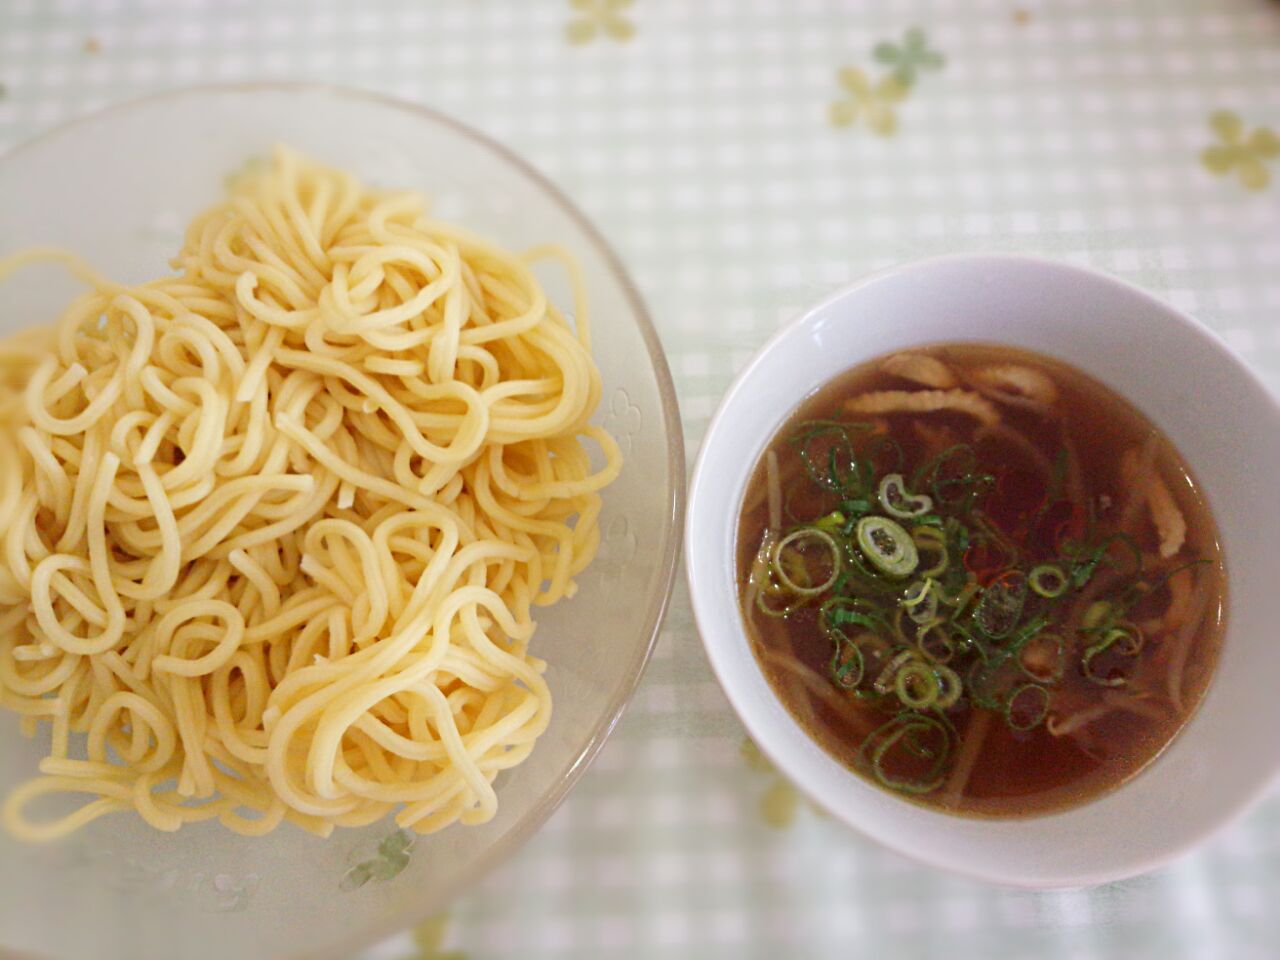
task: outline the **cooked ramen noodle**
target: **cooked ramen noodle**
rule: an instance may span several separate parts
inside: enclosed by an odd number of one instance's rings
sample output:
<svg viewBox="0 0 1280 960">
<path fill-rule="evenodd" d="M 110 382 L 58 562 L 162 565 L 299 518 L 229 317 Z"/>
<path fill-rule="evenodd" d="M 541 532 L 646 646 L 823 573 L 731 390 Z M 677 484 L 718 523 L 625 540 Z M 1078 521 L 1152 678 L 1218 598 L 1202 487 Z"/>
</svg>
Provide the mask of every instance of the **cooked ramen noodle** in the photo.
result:
<svg viewBox="0 0 1280 960">
<path fill-rule="evenodd" d="M 3 262 L 3 274 L 39 259 L 61 259 L 90 287 L 55 324 L 0 343 L 0 428 L 8 451 L 0 465 L 0 704 L 20 715 L 28 733 L 49 729 L 48 755 L 3 804 L 3 824 L 21 839 L 50 840 L 113 811 L 134 811 L 158 830 L 213 818 L 240 834 L 265 834 L 286 820 L 321 835 L 395 814 L 399 825 L 424 833 L 495 816 L 495 777 L 526 759 L 552 715 L 544 664 L 532 652 L 534 609 L 571 597 L 598 544 L 599 493 L 621 469 L 617 444 L 590 420 L 601 390 L 577 265 L 558 248 L 513 255 L 457 227 L 431 218 L 418 194 L 376 191 L 281 148 L 269 163 L 235 179 L 226 198 L 191 222 L 171 275 L 135 286 L 111 282 L 64 253 L 36 250 Z M 571 320 L 550 303 L 530 264 L 549 257 L 566 263 L 578 300 Z M 82 797 L 71 810 L 49 794 Z"/>
</svg>

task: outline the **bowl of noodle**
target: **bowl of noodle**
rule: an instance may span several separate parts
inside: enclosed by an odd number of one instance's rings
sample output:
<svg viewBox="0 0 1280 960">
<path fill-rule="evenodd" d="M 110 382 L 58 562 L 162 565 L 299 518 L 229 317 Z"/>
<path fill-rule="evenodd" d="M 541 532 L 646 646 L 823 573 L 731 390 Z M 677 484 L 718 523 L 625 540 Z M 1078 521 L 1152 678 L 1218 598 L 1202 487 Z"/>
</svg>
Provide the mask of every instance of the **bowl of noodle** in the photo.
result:
<svg viewBox="0 0 1280 960">
<path fill-rule="evenodd" d="M 656 334 L 632 285 L 602 238 L 550 184 L 507 151 L 448 118 L 386 99 L 314 86 L 200 88 L 115 107 L 47 135 L 0 158 L 0 628 L 0 948 L 38 957 L 337 957 L 424 918 L 516 848 L 546 819 L 599 749 L 634 690 L 656 637 L 672 584 L 683 503 L 683 449 L 673 388 Z"/>
</svg>

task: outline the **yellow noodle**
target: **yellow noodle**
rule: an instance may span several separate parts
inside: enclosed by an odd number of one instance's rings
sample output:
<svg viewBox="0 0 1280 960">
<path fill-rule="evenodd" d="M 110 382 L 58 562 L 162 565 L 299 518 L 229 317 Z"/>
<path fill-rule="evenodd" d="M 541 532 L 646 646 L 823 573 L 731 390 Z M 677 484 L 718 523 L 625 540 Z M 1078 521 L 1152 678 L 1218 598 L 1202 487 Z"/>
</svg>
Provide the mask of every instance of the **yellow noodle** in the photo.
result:
<svg viewBox="0 0 1280 960">
<path fill-rule="evenodd" d="M 132 810 L 159 831 L 214 818 L 236 833 L 262 836 L 286 821 L 320 835 L 396 813 L 399 824 L 423 833 L 494 817 L 496 775 L 524 761 L 550 720 L 551 695 L 531 646 L 534 607 L 567 597 L 597 549 L 600 491 L 617 477 L 622 459 L 612 436 L 589 424 L 602 392 L 590 344 L 584 280 L 573 257 L 553 246 L 514 256 L 459 228 L 428 219 L 420 196 L 369 192 L 349 176 L 280 149 L 266 169 L 236 178 L 228 198 L 193 220 L 173 265 L 180 273 L 132 287 L 110 282 L 62 251 L 34 250 L 0 262 L 0 277 L 36 260 L 59 261 L 90 286 L 53 327 L 0 341 L 0 422 L 10 453 L 0 465 L 0 706 L 53 733 L 37 776 L 4 799 L 0 820 L 18 838 L 51 841 L 109 813 Z M 565 264 L 574 293 L 572 325 L 547 299 L 530 266 L 544 256 Z M 40 815 L 49 794 L 84 794 L 86 803 L 60 818 Z"/>
</svg>

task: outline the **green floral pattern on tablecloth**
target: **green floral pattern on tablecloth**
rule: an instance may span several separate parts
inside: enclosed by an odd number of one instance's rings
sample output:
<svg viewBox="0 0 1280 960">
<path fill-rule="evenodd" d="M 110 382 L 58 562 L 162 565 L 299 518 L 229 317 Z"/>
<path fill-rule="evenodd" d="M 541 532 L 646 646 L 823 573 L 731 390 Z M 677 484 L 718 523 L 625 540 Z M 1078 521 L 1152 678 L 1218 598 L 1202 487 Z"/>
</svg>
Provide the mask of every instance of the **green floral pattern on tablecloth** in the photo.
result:
<svg viewBox="0 0 1280 960">
<path fill-rule="evenodd" d="M 1257 191 L 1265 189 L 1270 182 L 1269 165 L 1280 156 L 1280 137 L 1269 128 L 1260 126 L 1249 130 L 1239 114 L 1228 110 L 1220 110 L 1210 116 L 1209 125 L 1219 141 L 1205 148 L 1201 156 L 1202 162 L 1211 172 L 1220 176 L 1234 175 L 1240 184 L 1247 189 Z"/>
<path fill-rule="evenodd" d="M 625 12 L 634 5 L 634 0 L 568 0 L 570 6 L 577 14 L 565 27 L 567 40 L 572 44 L 579 45 L 587 44 L 600 37 L 606 37 L 619 42 L 626 42 L 635 35 L 635 27 Z"/>
<path fill-rule="evenodd" d="M 770 780 L 759 800 L 759 811 L 762 820 L 771 827 L 782 829 L 793 823 L 801 801 L 799 791 L 779 773 L 772 763 L 761 752 L 756 744 L 748 738 L 743 741 L 741 751 L 744 761 L 754 773 L 766 775 Z"/>
<path fill-rule="evenodd" d="M 943 55 L 930 47 L 925 32 L 916 26 L 906 30 L 901 44 L 885 41 L 876 44 L 872 52 L 874 59 L 889 70 L 874 78 L 860 67 L 848 66 L 840 68 L 835 75 L 842 95 L 830 104 L 828 113 L 831 124 L 837 127 L 849 127 L 859 123 L 878 136 L 889 137 L 898 129 L 897 105 L 905 100 L 923 73 L 942 69 L 946 62 Z"/>
<path fill-rule="evenodd" d="M 891 136 L 897 129 L 896 105 L 907 96 L 908 89 L 896 72 L 887 73 L 874 83 L 861 68 L 845 67 L 837 71 L 837 81 L 843 92 L 842 97 L 831 104 L 829 110 L 830 122 L 837 127 L 847 127 L 861 121 L 874 133 L 881 136 Z"/>
<path fill-rule="evenodd" d="M 896 76 L 904 86 L 910 87 L 916 80 L 920 73 L 939 70 L 945 65 L 945 59 L 941 53 L 930 48 L 924 31 L 916 26 L 906 31 L 901 45 L 886 40 L 876 45 L 873 52 L 876 61 L 891 68 Z"/>
<path fill-rule="evenodd" d="M 451 918 L 448 913 L 443 913 L 415 927 L 412 933 L 413 950 L 398 960 L 468 960 L 468 954 L 462 950 L 445 949 L 444 945 L 447 938 Z"/>
</svg>

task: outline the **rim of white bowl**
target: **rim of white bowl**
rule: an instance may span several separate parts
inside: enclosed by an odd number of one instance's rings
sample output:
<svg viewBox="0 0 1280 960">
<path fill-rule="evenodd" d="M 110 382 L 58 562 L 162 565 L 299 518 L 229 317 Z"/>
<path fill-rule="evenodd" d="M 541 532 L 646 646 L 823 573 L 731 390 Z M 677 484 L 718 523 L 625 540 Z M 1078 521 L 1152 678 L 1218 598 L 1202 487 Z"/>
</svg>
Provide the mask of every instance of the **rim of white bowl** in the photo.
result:
<svg viewBox="0 0 1280 960">
<path fill-rule="evenodd" d="M 948 873 L 1011 888 L 1041 890 L 1082 888 L 1122 880 L 1151 872 L 1191 852 L 1257 806 L 1280 775 L 1277 768 L 1254 789 L 1225 804 L 1215 823 L 1157 855 L 1120 862 L 1112 867 L 1049 882 L 1005 875 L 978 865 L 962 866 L 928 859 L 895 839 L 866 831 L 789 773 L 786 759 L 775 755 L 764 742 L 766 723 L 744 705 L 743 693 L 728 679 L 730 661 L 739 659 L 707 638 L 712 632 L 728 630 L 743 637 L 742 654 L 754 660 L 740 619 L 727 626 L 714 623 L 705 607 L 711 571 L 703 562 L 696 541 L 696 515 L 706 509 L 729 509 L 736 515 L 740 504 L 706 504 L 701 493 L 706 482 L 703 469 L 711 448 L 718 440 L 730 408 L 757 366 L 781 342 L 795 335 L 810 319 L 861 289 L 898 276 L 951 264 L 974 267 L 1021 266 L 1071 273 L 1088 282 L 1113 286 L 1149 304 L 1196 335 L 1210 349 L 1227 358 L 1238 373 L 1270 401 L 1274 415 L 1280 418 L 1280 397 L 1214 330 L 1139 286 L 1108 273 L 1060 260 L 1022 253 L 968 252 L 939 255 L 908 261 L 872 272 L 839 288 L 788 321 L 765 342 L 738 373 L 715 410 L 702 439 L 689 486 L 685 542 L 686 573 L 696 627 L 716 679 L 747 732 L 790 783 L 843 824 L 913 862 Z M 802 401 L 803 394 L 793 397 L 789 410 Z M 908 800 L 893 798 L 894 802 L 915 806 Z M 1026 822 L 1021 817 L 1009 822 Z"/>
<path fill-rule="evenodd" d="M 638 645 L 628 669 L 629 681 L 620 689 L 582 747 L 557 776 L 554 787 L 510 830 L 506 837 L 458 873 L 458 882 L 449 897 L 368 925 L 317 952 L 294 956 L 299 960 L 344 960 L 359 950 L 430 918 L 503 862 L 513 857 L 549 819 L 597 756 L 634 697 L 657 642 L 671 600 L 683 542 L 682 533 L 687 500 L 685 447 L 677 394 L 661 340 L 641 294 L 621 260 L 599 229 L 549 177 L 504 144 L 442 111 L 380 92 L 305 81 L 253 81 L 193 85 L 124 100 L 76 115 L 0 153 L 0 164 L 62 135 L 77 126 L 154 103 L 210 95 L 264 92 L 304 94 L 317 93 L 395 108 L 416 121 L 437 124 L 487 150 L 531 182 L 569 217 L 603 260 L 625 296 L 645 344 L 646 355 L 657 382 L 667 446 L 667 482 L 670 490 L 661 531 L 658 584 L 642 614 L 644 643 Z"/>
</svg>

